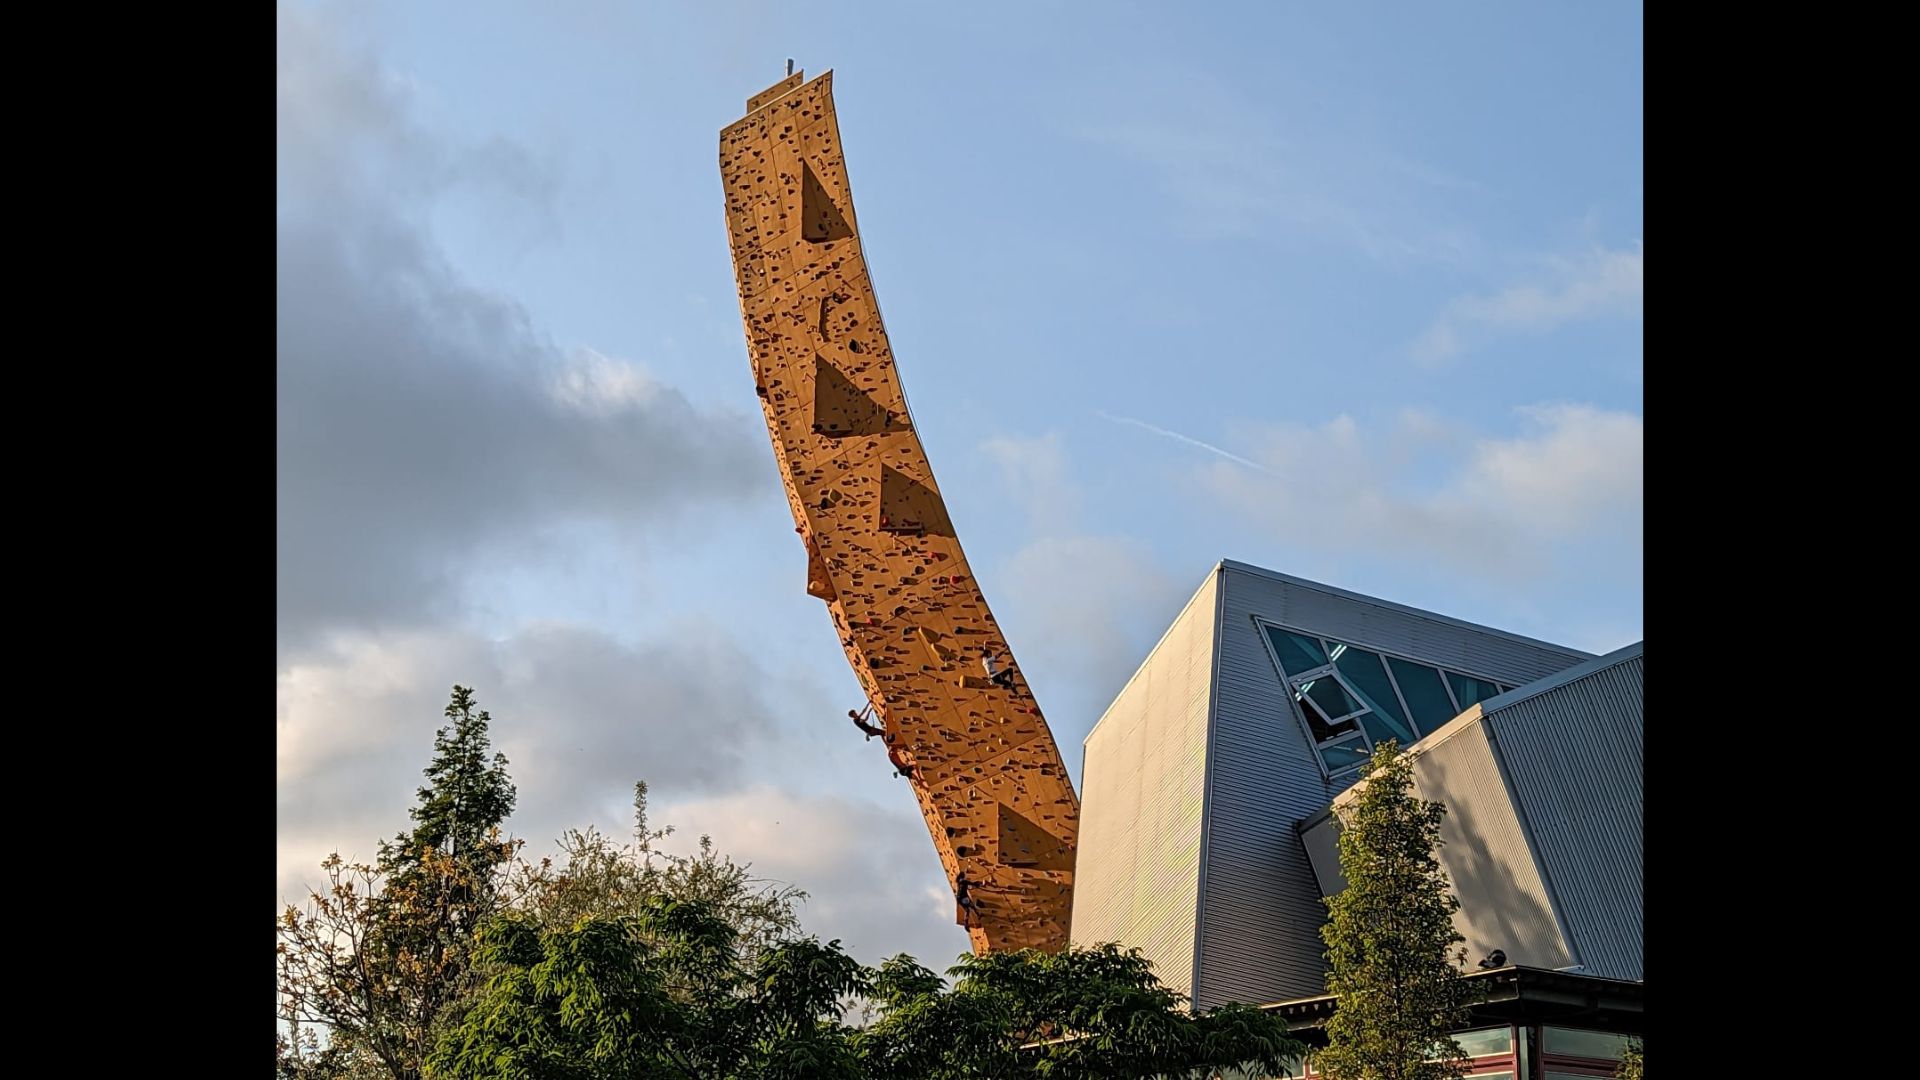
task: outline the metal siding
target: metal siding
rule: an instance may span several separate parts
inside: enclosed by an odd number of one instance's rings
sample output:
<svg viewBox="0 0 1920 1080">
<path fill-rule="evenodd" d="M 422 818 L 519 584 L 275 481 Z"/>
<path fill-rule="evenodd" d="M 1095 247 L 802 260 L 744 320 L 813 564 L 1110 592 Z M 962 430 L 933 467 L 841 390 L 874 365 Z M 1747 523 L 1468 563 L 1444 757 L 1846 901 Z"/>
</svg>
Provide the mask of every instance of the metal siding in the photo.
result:
<svg viewBox="0 0 1920 1080">
<path fill-rule="evenodd" d="M 1339 861 L 1337 844 L 1340 825 L 1330 816 L 1300 834 L 1322 896 L 1331 896 L 1345 888 L 1346 882 Z"/>
<path fill-rule="evenodd" d="M 1554 915 L 1551 897 L 1541 876 L 1482 720 L 1424 749 L 1413 761 L 1414 791 L 1421 798 L 1443 802 L 1448 810 L 1441 829 L 1440 861 L 1462 906 L 1454 918 L 1472 965 L 1496 949 L 1506 952 L 1508 963 L 1550 969 L 1566 968 L 1575 962 Z"/>
<path fill-rule="evenodd" d="M 1324 993 L 1321 893 L 1295 823 L 1323 809 L 1347 782 L 1324 778 L 1312 747 L 1284 697 L 1284 688 L 1255 626 L 1255 615 L 1355 644 L 1515 684 L 1530 682 L 1588 659 L 1588 655 L 1349 595 L 1340 595 L 1228 563 L 1220 574 L 1222 612 L 1211 753 L 1208 760 L 1206 875 L 1200 899 L 1194 1005 L 1202 1009 L 1230 1001 L 1260 1003 Z M 1082 882 L 1090 861 L 1081 859 Z"/>
<path fill-rule="evenodd" d="M 1644 687 L 1642 647 L 1637 644 L 1607 657 L 1619 659 L 1569 683 L 1522 699 L 1489 713 L 1485 722 L 1504 763 L 1519 808 L 1572 941 L 1575 956 L 1589 974 L 1636 981 L 1643 978 Z"/>
<path fill-rule="evenodd" d="M 1208 705 L 1210 698 L 1218 574 L 1211 574 L 1085 740 L 1079 858 L 1070 940 L 1077 946 L 1113 941 L 1142 950 L 1165 985 L 1191 996 L 1196 903 L 1199 883 Z"/>
<path fill-rule="evenodd" d="M 1420 798 L 1444 802 L 1448 810 L 1441 829 L 1440 864 L 1462 906 L 1454 919 L 1471 963 L 1498 949 L 1506 953 L 1508 963 L 1550 969 L 1564 968 L 1575 963 L 1554 908 L 1482 720 L 1470 711 L 1463 725 L 1418 743 L 1412 752 L 1414 792 Z M 1330 815 L 1302 833 L 1324 894 L 1330 896 L 1346 887 L 1337 859 L 1338 820 Z M 1336 799 L 1343 812 L 1358 792 L 1354 789 Z"/>
</svg>

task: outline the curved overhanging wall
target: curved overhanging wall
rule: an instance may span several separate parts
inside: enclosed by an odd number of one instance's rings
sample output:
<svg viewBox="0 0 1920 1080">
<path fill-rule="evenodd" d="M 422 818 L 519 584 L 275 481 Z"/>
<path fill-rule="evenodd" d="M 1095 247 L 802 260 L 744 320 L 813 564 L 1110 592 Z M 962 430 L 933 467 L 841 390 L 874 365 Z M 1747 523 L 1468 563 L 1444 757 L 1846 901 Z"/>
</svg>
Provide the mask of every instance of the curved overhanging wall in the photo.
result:
<svg viewBox="0 0 1920 1080">
<path fill-rule="evenodd" d="M 807 83 L 798 73 L 748 100 L 747 115 L 721 131 L 720 159 L 733 259 L 755 380 L 792 511 L 808 555 L 807 592 L 827 602 L 844 649 L 882 725 L 889 766 L 908 775 L 956 898 L 956 920 L 968 927 L 975 953 L 1031 947 L 1054 952 L 1067 944 L 1079 804 L 1053 739 L 967 564 L 911 419 L 863 259 L 827 73 Z M 988 677 L 985 658 L 1014 673 L 1003 686 Z"/>
</svg>

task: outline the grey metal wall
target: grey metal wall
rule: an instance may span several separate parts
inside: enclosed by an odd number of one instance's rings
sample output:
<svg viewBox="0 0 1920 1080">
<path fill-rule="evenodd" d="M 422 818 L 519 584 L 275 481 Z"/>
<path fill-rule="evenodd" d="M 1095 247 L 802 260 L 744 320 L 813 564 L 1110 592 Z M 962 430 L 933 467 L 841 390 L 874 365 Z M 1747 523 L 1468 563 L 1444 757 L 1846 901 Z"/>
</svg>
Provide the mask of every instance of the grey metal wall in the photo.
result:
<svg viewBox="0 0 1920 1080">
<path fill-rule="evenodd" d="M 1415 792 L 1420 798 L 1444 802 L 1449 810 L 1442 824 L 1439 859 L 1462 906 L 1453 920 L 1464 938 L 1470 965 L 1497 949 L 1505 952 L 1509 963 L 1552 969 L 1568 968 L 1574 961 L 1555 915 L 1554 908 L 1489 737 L 1485 721 L 1469 721 L 1453 731 L 1439 730 L 1414 763 Z"/>
<path fill-rule="evenodd" d="M 1597 976 L 1638 980 L 1643 978 L 1644 674 L 1643 642 L 1607 655 L 1563 685 L 1528 693 L 1528 687 L 1483 703 L 1487 727 L 1513 789 L 1517 807 L 1532 837 L 1546 881 L 1562 914 L 1576 961 Z"/>
<path fill-rule="evenodd" d="M 1438 856 L 1461 906 L 1453 921 L 1463 937 L 1471 965 L 1498 948 L 1510 963 L 1550 969 L 1568 968 L 1574 961 L 1546 886 L 1478 707 L 1472 707 L 1461 717 L 1410 748 L 1415 795 L 1447 805 Z M 1339 823 L 1328 814 L 1301 835 L 1309 851 L 1334 847 Z M 1321 892 L 1331 896 L 1345 886 L 1335 858 L 1330 872 L 1322 858 L 1313 859 Z M 1355 788 L 1334 799 L 1336 811 L 1358 796 Z"/>
<path fill-rule="evenodd" d="M 1164 984 L 1191 996 L 1207 726 L 1212 678 L 1218 572 L 1209 576 L 1084 741 L 1083 784 L 1071 941 L 1078 946 L 1114 941 L 1143 950 Z"/>
<path fill-rule="evenodd" d="M 1263 1003 L 1324 993 L 1323 946 L 1317 933 L 1325 913 L 1312 867 L 1294 825 L 1325 807 L 1346 783 L 1327 780 L 1291 707 L 1255 624 L 1255 615 L 1359 645 L 1515 684 L 1526 684 L 1590 658 L 1586 654 L 1229 561 L 1222 562 L 1217 670 L 1209 748 L 1193 998 L 1199 1008 L 1231 1001 Z M 1082 840 L 1082 882 L 1088 856 Z"/>
<path fill-rule="evenodd" d="M 1312 820 L 1314 825 L 1299 832 L 1322 896 L 1331 896 L 1345 888 L 1346 882 L 1339 860 L 1337 843 L 1340 829 L 1338 821 L 1329 813 Z"/>
</svg>

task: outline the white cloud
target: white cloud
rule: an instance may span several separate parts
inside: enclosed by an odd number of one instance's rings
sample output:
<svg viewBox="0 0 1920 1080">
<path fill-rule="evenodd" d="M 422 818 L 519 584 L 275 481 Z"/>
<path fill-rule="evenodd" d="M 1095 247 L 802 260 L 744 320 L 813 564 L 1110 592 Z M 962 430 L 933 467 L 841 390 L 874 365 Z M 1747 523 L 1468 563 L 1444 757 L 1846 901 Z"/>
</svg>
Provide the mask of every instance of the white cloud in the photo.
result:
<svg viewBox="0 0 1920 1080">
<path fill-rule="evenodd" d="M 1630 251 L 1597 248 L 1578 258 L 1552 260 L 1547 267 L 1547 281 L 1518 284 L 1489 295 L 1457 297 L 1412 345 L 1413 358 L 1424 364 L 1437 364 L 1461 353 L 1476 340 L 1499 333 L 1544 332 L 1572 322 L 1605 317 L 1631 317 L 1641 314 L 1643 299 L 1643 247 L 1637 244 Z"/>
<path fill-rule="evenodd" d="M 677 829 L 675 841 L 684 848 L 702 834 L 711 834 L 717 849 L 751 865 L 756 876 L 797 885 L 810 894 L 800 913 L 805 928 L 840 938 L 850 952 L 865 963 L 876 963 L 897 952 L 908 951 L 928 967 L 942 971 L 969 947 L 965 930 L 953 924 L 954 901 L 922 820 L 911 811 L 912 799 L 901 781 L 899 798 L 886 805 L 832 794 L 801 795 L 763 787 L 725 795 L 662 804 L 654 816 Z"/>
<path fill-rule="evenodd" d="M 1515 527 L 1546 536 L 1569 536 L 1621 511 L 1639 512 L 1643 497 L 1644 425 L 1640 416 L 1581 405 L 1556 404 L 1525 407 L 1517 411 L 1527 431 L 1510 439 L 1484 439 L 1476 444 L 1469 464 L 1442 496 L 1514 519 Z"/>
<path fill-rule="evenodd" d="M 639 365 L 611 358 L 591 349 L 580 349 L 571 358 L 572 362 L 551 381 L 550 392 L 559 404 L 586 416 L 603 418 L 628 410 L 642 412 L 673 392 L 648 374 Z"/>
<path fill-rule="evenodd" d="M 1050 723 L 1072 769 L 1079 765 L 1071 749 L 1129 677 L 1184 598 L 1180 584 L 1157 565 L 1146 548 L 1130 538 L 1084 533 L 1079 520 L 1081 501 L 1061 435 L 1054 433 L 1039 437 L 994 437 L 981 446 L 1000 468 L 1003 488 L 1027 511 L 1029 538 L 987 583 L 1002 624 L 1049 715 Z"/>
<path fill-rule="evenodd" d="M 1002 491 L 1021 504 L 1028 516 L 1031 527 L 1037 532 L 1055 532 L 1071 526 L 1078 516 L 1080 504 L 1078 494 L 1068 479 L 1068 467 L 1062 439 L 1056 432 L 1038 437 L 995 436 L 984 441 L 980 447 L 998 467 L 1002 478 Z"/>
<path fill-rule="evenodd" d="M 539 851 L 566 828 L 609 820 L 618 828 L 635 780 L 646 779 L 662 796 L 724 790 L 741 782 L 749 766 L 775 739 L 777 701 L 810 694 L 763 670 L 729 639 L 709 626 L 685 625 L 654 641 L 628 646 L 588 627 L 547 623 L 495 641 L 455 629 L 344 635 L 282 667 L 277 678 L 276 755 L 281 896 L 297 895 L 327 850 L 370 856 L 377 841 L 403 828 L 452 684 L 469 685 L 492 718 L 492 741 L 508 758 L 520 800 L 508 828 Z"/>
<path fill-rule="evenodd" d="M 1276 426 L 1251 432 L 1247 441 L 1265 473 L 1223 463 L 1207 466 L 1198 473 L 1203 487 L 1227 506 L 1275 531 L 1295 548 L 1337 554 L 1367 554 L 1432 559 L 1490 581 L 1516 583 L 1531 580 L 1552 567 L 1563 544 L 1614 543 L 1640 549 L 1643 489 L 1643 421 L 1636 415 L 1582 405 L 1550 404 L 1518 408 L 1519 432 L 1503 437 L 1478 435 L 1449 426 L 1422 412 L 1409 412 L 1384 431 L 1365 431 L 1350 416 L 1340 415 L 1318 427 Z"/>
<path fill-rule="evenodd" d="M 1013 556 L 1001 577 L 1007 596 L 1020 598 L 1022 655 L 1033 669 L 1057 676 L 1044 682 L 1047 687 L 1066 686 L 1104 706 L 1120 690 L 1184 600 L 1180 584 L 1153 561 L 1143 546 L 1119 536 L 1043 535 L 1034 538 Z"/>
</svg>

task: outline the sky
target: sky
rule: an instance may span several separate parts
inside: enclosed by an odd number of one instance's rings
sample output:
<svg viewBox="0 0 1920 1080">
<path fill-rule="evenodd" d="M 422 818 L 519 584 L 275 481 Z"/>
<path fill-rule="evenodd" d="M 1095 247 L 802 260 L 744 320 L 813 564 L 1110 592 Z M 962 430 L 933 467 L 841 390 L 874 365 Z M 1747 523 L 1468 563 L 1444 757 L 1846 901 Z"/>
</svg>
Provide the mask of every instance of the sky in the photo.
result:
<svg viewBox="0 0 1920 1080">
<path fill-rule="evenodd" d="M 510 829 L 538 855 L 571 826 L 626 833 L 633 782 L 651 784 L 652 818 L 809 891 L 802 923 L 870 963 L 903 950 L 941 968 L 967 946 L 911 792 L 844 717 L 864 699 L 806 573 L 753 389 L 722 214 L 717 132 L 794 61 L 811 76 L 830 69 L 865 252 L 918 427 L 969 558 L 1078 782 L 1083 737 L 1216 561 L 1235 559 L 1598 653 L 1642 636 L 1643 187 L 1640 5 L 852 3 L 281 3 L 276 18 L 277 903 L 298 902 L 328 851 L 366 858 L 405 821 L 451 685 L 474 687 L 520 791 Z"/>
</svg>

